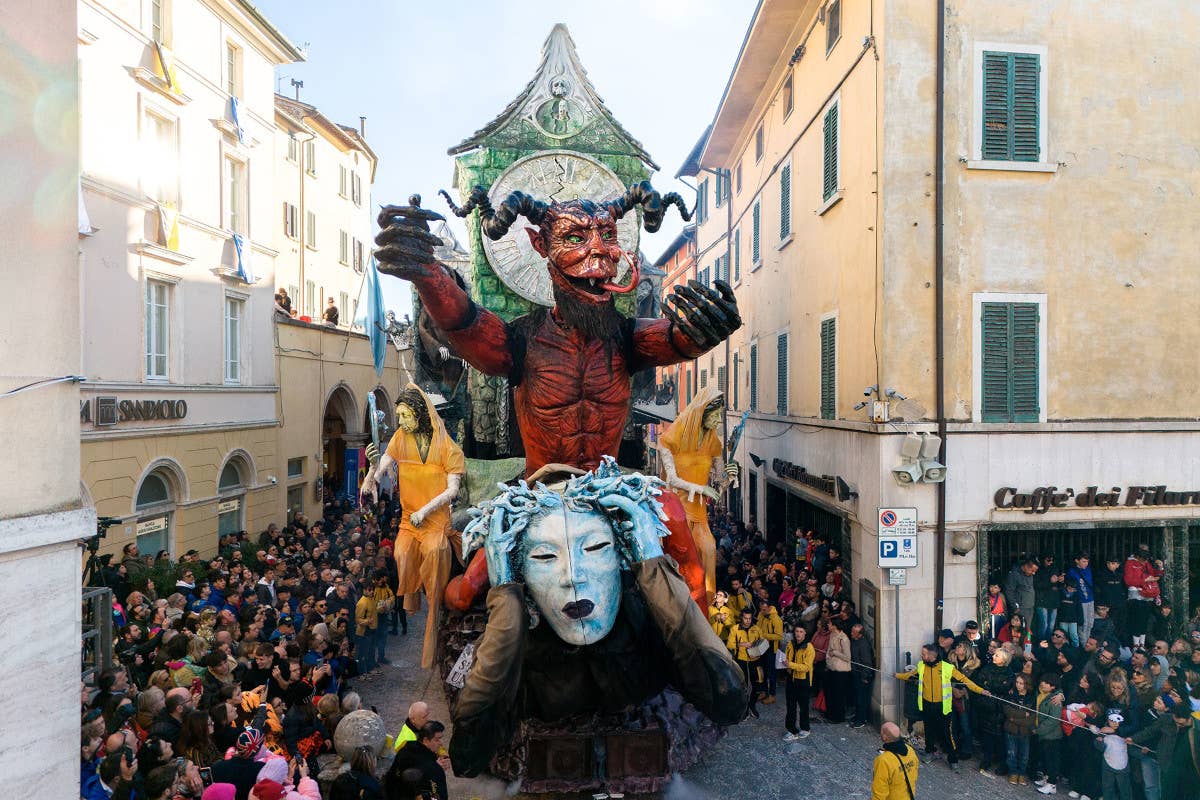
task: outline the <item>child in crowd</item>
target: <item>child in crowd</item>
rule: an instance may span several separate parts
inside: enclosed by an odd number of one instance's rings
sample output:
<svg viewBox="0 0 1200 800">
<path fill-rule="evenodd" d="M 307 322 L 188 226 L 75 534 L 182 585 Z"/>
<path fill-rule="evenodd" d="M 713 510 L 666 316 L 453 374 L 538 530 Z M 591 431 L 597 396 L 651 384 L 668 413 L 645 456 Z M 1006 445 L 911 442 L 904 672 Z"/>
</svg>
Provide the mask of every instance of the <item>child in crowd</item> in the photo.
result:
<svg viewBox="0 0 1200 800">
<path fill-rule="evenodd" d="M 1120 713 L 1109 713 L 1106 727 L 1093 730 L 1098 734 L 1096 746 L 1103 754 L 1101 772 L 1102 792 L 1105 800 L 1133 800 L 1130 778 L 1128 748 L 1125 738 L 1117 734 L 1117 729 L 1124 720 Z"/>
</svg>

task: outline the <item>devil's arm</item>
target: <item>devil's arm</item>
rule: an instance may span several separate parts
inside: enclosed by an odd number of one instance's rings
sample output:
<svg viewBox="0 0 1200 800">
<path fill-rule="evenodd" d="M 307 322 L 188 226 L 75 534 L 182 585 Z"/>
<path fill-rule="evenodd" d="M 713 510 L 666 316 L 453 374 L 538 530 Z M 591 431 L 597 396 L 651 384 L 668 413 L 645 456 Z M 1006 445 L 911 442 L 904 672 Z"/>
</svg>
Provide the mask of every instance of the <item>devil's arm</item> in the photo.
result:
<svg viewBox="0 0 1200 800">
<path fill-rule="evenodd" d="M 671 322 L 664 319 L 639 319 L 635 321 L 633 333 L 633 356 L 632 371 L 659 366 L 665 366 L 694 359 L 711 349 L 695 342 Z"/>
<path fill-rule="evenodd" d="M 448 268 L 436 262 L 424 266 L 427 274 L 410 278 L 426 311 L 439 328 L 443 331 L 456 352 L 475 368 L 488 375 L 508 375 L 512 366 L 509 327 L 503 320 L 492 312 L 477 306 L 449 273 Z"/>
</svg>

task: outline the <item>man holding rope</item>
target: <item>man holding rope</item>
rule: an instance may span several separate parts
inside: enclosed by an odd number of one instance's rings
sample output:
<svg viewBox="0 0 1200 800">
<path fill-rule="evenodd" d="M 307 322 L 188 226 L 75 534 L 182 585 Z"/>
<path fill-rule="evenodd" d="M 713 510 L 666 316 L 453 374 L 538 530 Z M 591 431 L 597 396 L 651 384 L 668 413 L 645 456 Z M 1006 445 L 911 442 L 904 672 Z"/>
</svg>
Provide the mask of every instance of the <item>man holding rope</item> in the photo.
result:
<svg viewBox="0 0 1200 800">
<path fill-rule="evenodd" d="M 915 676 L 918 681 L 918 708 L 924 723 L 927 764 L 936 757 L 939 744 L 944 747 L 951 770 L 959 771 L 957 749 L 951 730 L 952 700 L 952 683 L 961 684 L 974 693 L 990 696 L 989 692 L 974 683 L 951 664 L 942 660 L 936 642 L 922 646 L 922 662 L 916 667 L 894 675 L 897 679 L 908 681 Z"/>
</svg>

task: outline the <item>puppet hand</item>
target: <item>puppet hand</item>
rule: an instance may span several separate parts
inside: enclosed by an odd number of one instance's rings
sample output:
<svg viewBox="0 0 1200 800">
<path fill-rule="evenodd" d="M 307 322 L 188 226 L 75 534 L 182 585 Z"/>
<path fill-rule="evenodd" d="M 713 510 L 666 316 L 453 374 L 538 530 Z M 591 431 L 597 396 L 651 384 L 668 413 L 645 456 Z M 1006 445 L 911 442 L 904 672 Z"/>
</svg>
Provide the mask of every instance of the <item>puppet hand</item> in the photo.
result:
<svg viewBox="0 0 1200 800">
<path fill-rule="evenodd" d="M 368 462 L 373 465 L 378 462 L 380 455 L 379 450 L 373 442 L 366 446 L 365 453 Z"/>
<path fill-rule="evenodd" d="M 372 503 L 376 501 L 377 497 L 377 483 L 374 477 L 373 471 L 369 470 L 364 479 L 360 490 L 362 496 L 365 498 L 369 497 Z"/>
<path fill-rule="evenodd" d="M 420 197 L 416 195 L 410 197 L 410 205 L 403 206 L 389 205 L 383 207 L 377 220 L 381 230 L 374 241 L 378 247 L 374 254 L 378 261 L 380 272 L 407 280 L 432 275 L 428 266 L 437 263 L 433 253 L 433 248 L 444 244 L 440 238 L 429 232 L 429 222 L 444 220 L 441 215 L 420 207 Z"/>
<path fill-rule="evenodd" d="M 410 516 L 410 522 L 415 527 L 420 527 L 425 517 L 421 510 L 416 510 Z"/>
<path fill-rule="evenodd" d="M 490 521 L 490 528 L 483 547 L 487 564 L 489 580 L 493 587 L 513 582 L 514 578 L 514 571 L 512 567 L 512 554 L 515 548 L 515 536 L 505 528 L 503 516 L 495 512 Z"/>
<path fill-rule="evenodd" d="M 741 327 L 742 323 L 732 289 L 723 281 L 715 281 L 715 290 L 693 280 L 686 286 L 677 286 L 664 304 L 664 315 L 685 336 L 706 350 L 725 340 L 729 335 Z"/>
<path fill-rule="evenodd" d="M 664 532 L 664 527 L 653 510 L 640 503 L 618 494 L 605 494 L 598 498 L 599 504 L 609 512 L 613 519 L 618 541 L 633 563 L 664 555 L 660 539 Z"/>
<path fill-rule="evenodd" d="M 700 489 L 701 494 L 715 501 L 719 500 L 720 496 L 719 492 L 714 488 L 709 486 L 705 486 Z"/>
</svg>

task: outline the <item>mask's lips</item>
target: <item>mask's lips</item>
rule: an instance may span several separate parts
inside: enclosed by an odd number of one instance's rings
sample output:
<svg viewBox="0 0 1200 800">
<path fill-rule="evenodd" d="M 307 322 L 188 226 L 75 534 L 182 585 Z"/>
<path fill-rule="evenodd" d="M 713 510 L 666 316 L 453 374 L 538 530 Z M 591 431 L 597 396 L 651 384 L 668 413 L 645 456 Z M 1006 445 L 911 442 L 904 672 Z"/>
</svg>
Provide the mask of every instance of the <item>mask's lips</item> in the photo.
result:
<svg viewBox="0 0 1200 800">
<path fill-rule="evenodd" d="M 585 599 L 569 602 L 563 606 L 562 612 L 569 618 L 573 620 L 580 620 L 590 615 L 593 611 L 595 606 L 592 601 Z"/>
</svg>

